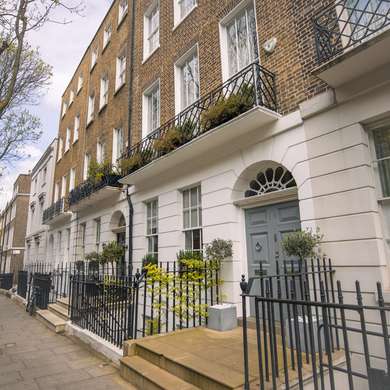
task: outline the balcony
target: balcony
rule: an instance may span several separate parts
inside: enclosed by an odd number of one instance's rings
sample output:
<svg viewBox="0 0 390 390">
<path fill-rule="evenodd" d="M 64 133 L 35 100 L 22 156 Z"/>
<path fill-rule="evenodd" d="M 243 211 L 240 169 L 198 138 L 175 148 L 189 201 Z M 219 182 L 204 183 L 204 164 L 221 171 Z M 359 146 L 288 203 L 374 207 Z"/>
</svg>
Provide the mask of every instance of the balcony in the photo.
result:
<svg viewBox="0 0 390 390">
<path fill-rule="evenodd" d="M 122 177 L 113 173 L 103 175 L 98 181 L 87 180 L 70 192 L 68 199 L 69 207 L 71 211 L 79 211 L 95 204 L 106 200 L 119 194 L 121 185 L 118 180 Z"/>
<path fill-rule="evenodd" d="M 211 92 L 198 100 L 176 116 L 129 149 L 121 160 L 121 168 L 124 178 L 120 181 L 125 184 L 134 184 L 135 175 L 146 169 L 155 174 L 161 174 L 168 169 L 174 168 L 206 152 L 210 153 L 211 148 L 221 148 L 228 143 L 234 146 L 234 141 L 244 135 L 278 119 L 280 116 L 277 112 L 276 79 L 275 75 L 257 63 L 253 63 L 245 68 L 233 77 Z M 163 165 L 159 162 L 162 156 L 165 160 Z"/>
<path fill-rule="evenodd" d="M 67 212 L 68 208 L 67 202 L 65 198 L 62 198 L 56 202 L 50 207 L 44 210 L 43 215 L 43 219 L 42 223 L 45 225 L 52 225 L 62 221 L 65 220 L 70 217 L 70 213 L 68 211 Z"/>
<path fill-rule="evenodd" d="M 318 62 L 319 66 L 312 73 L 333 87 L 339 87 L 372 72 L 390 62 L 390 0 L 339 0 L 324 9 L 314 17 L 314 27 Z"/>
</svg>

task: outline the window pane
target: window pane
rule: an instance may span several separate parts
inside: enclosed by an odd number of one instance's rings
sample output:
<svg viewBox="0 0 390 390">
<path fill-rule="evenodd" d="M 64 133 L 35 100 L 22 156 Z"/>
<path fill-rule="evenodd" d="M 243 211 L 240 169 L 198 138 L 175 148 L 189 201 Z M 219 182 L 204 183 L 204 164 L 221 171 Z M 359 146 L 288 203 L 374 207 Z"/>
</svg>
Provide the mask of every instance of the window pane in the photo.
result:
<svg viewBox="0 0 390 390">
<path fill-rule="evenodd" d="M 198 209 L 196 208 L 191 210 L 191 227 L 197 227 L 199 226 L 198 219 Z"/>
<path fill-rule="evenodd" d="M 183 214 L 183 225 L 184 229 L 187 229 L 191 227 L 190 224 L 190 212 L 188 211 L 184 211 Z"/>
<path fill-rule="evenodd" d="M 383 160 L 378 163 L 378 166 L 380 178 L 382 189 L 383 197 L 390 197 L 390 160 Z"/>
<path fill-rule="evenodd" d="M 191 189 L 191 207 L 196 207 L 198 204 L 198 187 L 196 187 Z"/>
<path fill-rule="evenodd" d="M 229 75 L 233 75 L 238 72 L 237 57 L 237 43 L 236 28 L 235 21 L 234 21 L 227 27 L 228 43 L 228 51 L 229 71 Z"/>
<path fill-rule="evenodd" d="M 202 237 L 201 230 L 199 229 L 192 231 L 193 235 L 193 250 L 201 250 L 202 248 L 202 240 L 201 235 Z"/>
<path fill-rule="evenodd" d="M 189 190 L 187 190 L 183 192 L 183 206 L 185 209 L 189 208 L 189 194 L 190 194 Z"/>
<path fill-rule="evenodd" d="M 385 129 L 387 130 L 379 130 L 374 132 L 374 139 L 377 158 L 379 159 L 387 157 L 390 157 L 390 129 Z"/>
<path fill-rule="evenodd" d="M 188 250 L 193 250 L 192 243 L 192 231 L 186 231 L 185 234 L 185 249 Z"/>
<path fill-rule="evenodd" d="M 244 67 L 250 63 L 249 57 L 248 36 L 247 23 L 246 16 L 246 12 L 241 15 L 237 21 L 237 26 L 238 48 L 238 65 L 240 69 Z"/>
</svg>

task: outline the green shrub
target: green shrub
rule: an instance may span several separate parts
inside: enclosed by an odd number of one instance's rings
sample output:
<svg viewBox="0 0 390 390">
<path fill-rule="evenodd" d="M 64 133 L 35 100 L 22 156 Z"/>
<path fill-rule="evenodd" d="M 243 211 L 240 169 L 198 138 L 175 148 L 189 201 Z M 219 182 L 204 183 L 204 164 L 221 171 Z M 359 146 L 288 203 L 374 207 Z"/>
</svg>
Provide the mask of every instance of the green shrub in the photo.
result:
<svg viewBox="0 0 390 390">
<path fill-rule="evenodd" d="M 173 127 L 166 132 L 163 137 L 155 140 L 153 144 L 154 149 L 160 154 L 166 154 L 175 149 L 181 145 L 183 141 L 183 136 L 181 132 L 175 127 Z"/>
<path fill-rule="evenodd" d="M 201 121 L 202 130 L 206 131 L 225 123 L 245 112 L 252 108 L 254 104 L 254 87 L 249 85 L 243 85 L 239 92 L 230 95 L 226 98 L 223 98 L 214 105 L 209 107 L 209 109 L 202 114 Z"/>
<path fill-rule="evenodd" d="M 231 240 L 215 239 L 211 242 L 211 243 L 207 245 L 205 250 L 206 254 L 206 257 L 210 260 L 214 260 L 221 261 L 227 258 L 232 257 L 233 253 L 232 248 L 233 244 Z"/>
<path fill-rule="evenodd" d="M 104 177 L 113 174 L 115 174 L 112 168 L 112 167 L 111 163 L 107 160 L 99 164 L 96 160 L 92 160 L 89 165 L 88 170 L 88 180 L 93 183 L 95 184 L 100 182 Z"/>
<path fill-rule="evenodd" d="M 125 159 L 121 159 L 119 163 L 119 168 L 120 172 L 124 175 L 130 173 L 135 170 L 143 166 L 143 161 L 142 154 L 138 152 L 136 152 L 130 157 Z"/>
<path fill-rule="evenodd" d="M 156 255 L 151 254 L 147 254 L 143 257 L 142 262 L 142 264 L 143 268 L 149 265 L 157 265 L 158 263 L 158 259 Z"/>
<path fill-rule="evenodd" d="M 283 238 L 282 242 L 282 246 L 283 250 L 288 256 L 297 257 L 301 260 L 307 259 L 316 255 L 316 249 L 320 244 L 324 236 L 320 234 L 318 229 L 316 233 L 314 233 L 310 230 L 303 231 L 299 230 L 288 234 Z"/>
<path fill-rule="evenodd" d="M 125 253 L 125 248 L 121 245 L 115 241 L 112 241 L 104 245 L 103 250 L 101 254 L 101 262 L 105 264 L 108 263 L 122 263 L 124 259 Z"/>
</svg>

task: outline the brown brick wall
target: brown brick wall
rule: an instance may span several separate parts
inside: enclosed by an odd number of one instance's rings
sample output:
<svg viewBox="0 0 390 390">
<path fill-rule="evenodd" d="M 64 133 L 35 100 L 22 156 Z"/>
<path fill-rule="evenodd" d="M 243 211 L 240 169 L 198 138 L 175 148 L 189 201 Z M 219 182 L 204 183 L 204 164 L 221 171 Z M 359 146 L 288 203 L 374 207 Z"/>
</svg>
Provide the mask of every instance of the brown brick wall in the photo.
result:
<svg viewBox="0 0 390 390">
<path fill-rule="evenodd" d="M 128 101 L 128 85 L 126 84 L 115 94 L 116 57 L 123 52 L 128 53 L 128 41 L 131 5 L 127 14 L 118 27 L 118 0 L 113 4 L 88 48 L 79 65 L 63 96 L 63 100 L 68 102 L 71 89 L 76 93 L 79 74 L 83 74 L 84 82 L 81 91 L 76 95 L 73 103 L 68 109 L 64 117 L 60 119 L 59 134 L 65 147 L 66 129 L 71 128 L 71 148 L 56 165 L 54 183 L 61 182 L 62 176 L 67 175 L 67 186 L 69 186 L 69 175 L 71 168 L 76 168 L 76 186 L 83 181 L 83 165 L 85 153 L 90 153 L 92 158 L 96 159 L 96 146 L 98 141 L 104 143 L 106 158 L 111 161 L 112 151 L 112 139 L 113 129 L 121 127 L 126 135 L 128 130 L 127 121 L 128 115 L 127 111 Z M 107 106 L 99 112 L 100 88 L 100 80 L 103 75 L 108 75 L 109 81 L 109 94 Z M 94 121 L 87 126 L 87 115 L 88 97 L 93 91 L 95 95 Z M 110 42 L 103 51 L 103 36 L 105 28 L 110 23 L 112 27 L 112 33 Z M 73 145 L 74 117 L 80 114 L 79 140 Z M 91 56 L 92 51 L 96 46 L 98 50 L 98 58 L 95 67 L 90 72 Z"/>
<path fill-rule="evenodd" d="M 142 135 L 142 101 L 143 93 L 155 80 L 160 79 L 161 108 L 161 125 L 175 116 L 174 64 L 181 56 L 197 43 L 199 48 L 200 86 L 201 97 L 222 83 L 219 22 L 242 1 L 240 0 L 198 0 L 198 7 L 174 30 L 174 11 L 173 0 L 160 0 L 160 48 L 144 62 L 143 53 L 143 17 L 153 0 L 134 0 L 136 16 L 135 31 L 135 57 L 133 67 L 132 103 L 131 144 L 139 141 Z M 121 27 L 117 30 L 118 1 L 115 1 L 89 47 L 64 94 L 64 99 L 68 100 L 71 89 L 76 89 L 79 72 L 84 74 L 84 86 L 60 123 L 59 135 L 65 140 L 66 127 L 71 128 L 73 137 L 74 116 L 79 112 L 81 116 L 79 140 L 56 166 L 55 182 L 60 181 L 62 176 L 69 173 L 71 167 L 76 167 L 76 185 L 82 181 L 84 152 L 89 152 L 94 159 L 96 152 L 96 144 L 99 139 L 106 143 L 106 156 L 111 159 L 112 149 L 112 131 L 114 127 L 122 127 L 126 133 L 128 113 L 128 85 L 114 96 L 115 64 L 117 54 L 124 48 L 130 49 L 129 35 L 131 18 L 131 1 L 129 1 L 129 12 Z M 312 16 L 333 1 L 329 0 L 260 0 L 255 0 L 260 60 L 261 64 L 277 76 L 277 88 L 280 113 L 285 114 L 297 110 L 299 103 L 325 90 L 328 86 L 310 74 L 316 65 L 315 39 L 312 23 Z M 109 104 L 99 115 L 98 113 L 100 78 L 105 71 L 109 74 L 110 84 Z M 95 91 L 95 120 L 86 130 L 86 116 L 88 96 L 91 91 Z M 103 32 L 108 20 L 112 20 L 113 32 L 110 44 L 102 54 Z M 265 41 L 275 36 L 278 41 L 276 49 L 273 54 L 266 54 L 262 47 Z M 99 46 L 99 55 L 97 64 L 93 71 L 89 72 L 91 48 Z"/>
</svg>

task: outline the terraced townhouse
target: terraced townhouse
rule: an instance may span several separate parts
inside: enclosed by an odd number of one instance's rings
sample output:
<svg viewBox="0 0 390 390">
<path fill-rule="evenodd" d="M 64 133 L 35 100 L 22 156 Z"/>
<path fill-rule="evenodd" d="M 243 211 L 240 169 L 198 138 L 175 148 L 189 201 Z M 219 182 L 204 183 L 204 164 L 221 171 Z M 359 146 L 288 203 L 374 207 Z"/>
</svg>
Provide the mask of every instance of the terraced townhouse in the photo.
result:
<svg viewBox="0 0 390 390">
<path fill-rule="evenodd" d="M 12 197 L 1 212 L 0 217 L 0 273 L 9 273 L 14 274 L 14 281 L 16 281 L 15 276 L 19 270 L 23 268 L 23 261 L 25 249 L 25 241 L 30 193 L 31 178 L 31 174 L 20 174 L 14 182 Z"/>
<path fill-rule="evenodd" d="M 53 205 L 45 213 L 44 222 L 50 226 L 48 261 L 79 261 L 88 253 L 101 250 L 103 243 L 116 240 L 127 246 L 126 260 L 137 269 L 146 253 L 155 254 L 160 261 L 174 260 L 180 249 L 200 250 L 215 238 L 231 239 L 234 244 L 234 256 L 223 263 L 224 296 L 226 301 L 240 305 L 240 279 L 242 274 L 259 275 L 260 263 L 268 274 L 275 272 L 276 259 L 284 259 L 280 243 L 283 235 L 300 228 L 318 230 L 324 235 L 321 251 L 333 259 L 337 277 L 348 291 L 354 290 L 354 280 L 360 279 L 367 303 L 376 301 L 373 286 L 380 280 L 390 291 L 389 274 L 390 121 L 389 106 L 390 89 L 388 68 L 390 63 L 389 2 L 377 0 L 306 1 L 236 0 L 172 0 L 114 1 L 63 95 L 54 183 Z M 102 164 L 106 159 L 116 168 L 119 176 L 110 171 L 100 180 L 87 181 L 91 160 Z"/>
<path fill-rule="evenodd" d="M 70 82 L 63 95 L 58 137 L 58 143 L 51 206 L 46 209 L 43 216 L 43 223 L 49 226 L 47 253 L 47 261 L 55 263 L 75 261 L 83 259 L 85 254 L 102 249 L 102 243 L 116 239 L 123 243 L 125 225 L 123 213 L 128 205 L 114 174 L 97 188 L 86 184 L 90 164 L 102 164 L 107 161 L 115 166 L 127 143 L 128 123 L 128 70 L 130 11 L 127 0 L 114 1 L 82 58 Z"/>
</svg>

